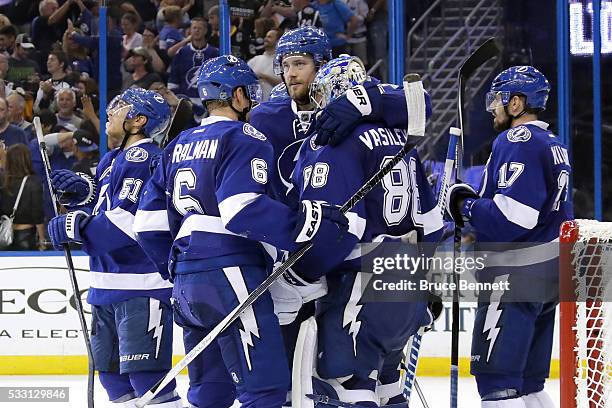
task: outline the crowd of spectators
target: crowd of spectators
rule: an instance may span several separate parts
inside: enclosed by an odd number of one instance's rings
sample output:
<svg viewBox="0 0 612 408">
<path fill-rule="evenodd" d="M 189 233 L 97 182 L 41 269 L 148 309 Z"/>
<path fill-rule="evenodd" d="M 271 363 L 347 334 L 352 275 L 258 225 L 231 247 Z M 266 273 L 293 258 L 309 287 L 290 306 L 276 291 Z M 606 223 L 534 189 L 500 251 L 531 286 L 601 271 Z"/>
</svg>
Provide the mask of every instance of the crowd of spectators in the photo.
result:
<svg viewBox="0 0 612 408">
<path fill-rule="evenodd" d="M 54 215 L 32 119 L 40 116 L 53 169 L 70 169 L 94 175 L 99 156 L 99 114 L 98 89 L 100 56 L 99 49 L 99 2 L 94 0 L 43 0 L 28 2 L 13 2 L 0 6 L 0 215 L 10 215 L 23 181 L 24 187 L 14 219 L 14 244 L 8 250 L 43 250 L 49 247 L 44 225 Z M 174 108 L 180 98 L 188 98 L 193 104 L 194 124 L 205 114 L 196 89 L 198 69 L 205 60 L 219 55 L 219 0 L 109 0 L 107 4 L 107 91 L 109 100 L 127 87 L 141 87 L 159 91 Z M 273 73 L 273 58 L 277 42 L 285 31 L 302 25 L 313 25 L 323 29 L 331 39 L 334 55 L 349 53 L 360 57 L 368 67 L 374 66 L 375 75 L 386 81 L 387 25 L 387 0 L 229 0 L 231 23 L 231 53 L 247 61 L 260 79 L 265 101 L 273 87 L 282 80 Z"/>
</svg>

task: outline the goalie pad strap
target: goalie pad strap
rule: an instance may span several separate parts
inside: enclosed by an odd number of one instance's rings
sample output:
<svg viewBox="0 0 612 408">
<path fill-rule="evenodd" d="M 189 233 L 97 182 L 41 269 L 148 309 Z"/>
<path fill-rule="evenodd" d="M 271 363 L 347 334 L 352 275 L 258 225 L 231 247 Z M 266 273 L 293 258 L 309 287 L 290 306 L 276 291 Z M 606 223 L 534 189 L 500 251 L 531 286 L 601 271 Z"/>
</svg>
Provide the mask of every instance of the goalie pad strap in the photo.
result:
<svg viewBox="0 0 612 408">
<path fill-rule="evenodd" d="M 402 392 L 403 379 L 401 375 L 396 382 L 388 384 L 378 384 L 376 387 L 376 394 L 379 399 L 387 398 L 388 399 L 392 398 L 401 394 Z"/>
<path fill-rule="evenodd" d="M 344 402 L 374 402 L 378 404 L 379 400 L 376 393 L 370 390 L 363 389 L 349 390 L 343 387 L 339 381 L 335 379 L 328 380 L 323 380 L 332 386 L 338 395 L 338 399 Z"/>
</svg>

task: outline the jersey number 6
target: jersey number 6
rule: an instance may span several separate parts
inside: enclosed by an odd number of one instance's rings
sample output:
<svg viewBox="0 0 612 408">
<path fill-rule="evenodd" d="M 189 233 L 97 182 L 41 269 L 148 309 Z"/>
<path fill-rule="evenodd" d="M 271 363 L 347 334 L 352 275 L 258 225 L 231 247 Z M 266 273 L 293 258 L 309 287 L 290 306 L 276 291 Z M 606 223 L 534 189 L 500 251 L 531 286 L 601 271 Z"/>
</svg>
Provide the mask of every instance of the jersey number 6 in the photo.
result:
<svg viewBox="0 0 612 408">
<path fill-rule="evenodd" d="M 184 168 L 177 171 L 174 180 L 174 184 L 172 198 L 173 205 L 180 214 L 184 216 L 187 212 L 192 211 L 202 214 L 205 214 L 199 202 L 189 194 L 183 194 L 182 191 L 184 187 L 188 190 L 192 190 L 196 188 L 197 177 L 191 168 Z"/>
</svg>

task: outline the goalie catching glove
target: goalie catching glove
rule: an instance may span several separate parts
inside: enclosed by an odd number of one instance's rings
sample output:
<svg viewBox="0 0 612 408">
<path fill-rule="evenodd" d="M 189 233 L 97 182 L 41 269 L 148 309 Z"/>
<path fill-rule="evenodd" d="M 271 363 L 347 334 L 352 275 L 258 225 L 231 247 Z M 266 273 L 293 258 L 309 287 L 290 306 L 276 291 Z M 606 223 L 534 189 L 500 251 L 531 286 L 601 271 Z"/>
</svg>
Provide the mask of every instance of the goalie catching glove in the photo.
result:
<svg viewBox="0 0 612 408">
<path fill-rule="evenodd" d="M 58 201 L 63 205 L 73 207 L 89 204 L 93 200 L 95 193 L 95 183 L 89 176 L 83 173 L 76 173 L 69 170 L 62 169 L 53 171 L 50 176 L 53 187 L 58 194 Z"/>
</svg>

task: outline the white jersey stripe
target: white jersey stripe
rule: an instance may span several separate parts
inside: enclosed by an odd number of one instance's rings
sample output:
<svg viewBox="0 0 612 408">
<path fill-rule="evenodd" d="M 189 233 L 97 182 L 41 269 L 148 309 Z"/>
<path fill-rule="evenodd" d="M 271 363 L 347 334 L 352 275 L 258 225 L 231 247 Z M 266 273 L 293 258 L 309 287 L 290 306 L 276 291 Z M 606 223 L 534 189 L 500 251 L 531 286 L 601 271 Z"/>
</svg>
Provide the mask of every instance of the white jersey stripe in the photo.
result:
<svg viewBox="0 0 612 408">
<path fill-rule="evenodd" d="M 218 204 L 219 211 L 224 225 L 227 225 L 231 220 L 236 215 L 246 207 L 255 201 L 261 194 L 255 193 L 241 193 L 228 197 Z"/>
<path fill-rule="evenodd" d="M 110 222 L 132 239 L 136 241 L 136 237 L 133 228 L 135 218 L 133 214 L 127 211 L 120 207 L 117 207 L 109 211 L 106 211 L 104 214 Z"/>
<path fill-rule="evenodd" d="M 493 200 L 499 209 L 509 221 L 526 229 L 533 229 L 537 224 L 540 212 L 510 197 L 500 194 L 496 194 L 493 198 Z"/>
<path fill-rule="evenodd" d="M 168 288 L 172 288 L 172 283 L 166 280 L 157 272 L 137 274 L 127 273 L 93 272 L 90 272 L 90 284 L 92 288 L 101 289 L 126 290 L 150 290 Z"/>
<path fill-rule="evenodd" d="M 154 231 L 169 231 L 169 225 L 167 211 L 165 210 L 150 211 L 144 210 L 137 210 L 134 221 L 133 229 L 135 233 Z"/>
<path fill-rule="evenodd" d="M 223 223 L 221 217 L 196 214 L 190 216 L 184 220 L 175 238 L 175 240 L 189 236 L 194 232 L 202 232 L 222 234 L 233 235 L 237 236 L 238 235 L 226 229 L 225 228 Z"/>
</svg>

